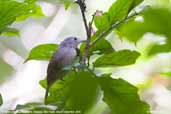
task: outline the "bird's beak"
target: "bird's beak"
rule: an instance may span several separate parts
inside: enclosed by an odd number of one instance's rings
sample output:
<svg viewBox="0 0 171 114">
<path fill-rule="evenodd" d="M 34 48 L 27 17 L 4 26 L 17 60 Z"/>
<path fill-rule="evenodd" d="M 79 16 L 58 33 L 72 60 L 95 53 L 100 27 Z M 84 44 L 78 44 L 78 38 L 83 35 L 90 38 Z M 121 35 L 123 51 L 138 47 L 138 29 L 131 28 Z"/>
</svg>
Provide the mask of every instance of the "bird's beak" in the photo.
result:
<svg viewBox="0 0 171 114">
<path fill-rule="evenodd" d="M 83 43 L 87 41 L 85 40 L 80 40 L 79 43 Z"/>
</svg>

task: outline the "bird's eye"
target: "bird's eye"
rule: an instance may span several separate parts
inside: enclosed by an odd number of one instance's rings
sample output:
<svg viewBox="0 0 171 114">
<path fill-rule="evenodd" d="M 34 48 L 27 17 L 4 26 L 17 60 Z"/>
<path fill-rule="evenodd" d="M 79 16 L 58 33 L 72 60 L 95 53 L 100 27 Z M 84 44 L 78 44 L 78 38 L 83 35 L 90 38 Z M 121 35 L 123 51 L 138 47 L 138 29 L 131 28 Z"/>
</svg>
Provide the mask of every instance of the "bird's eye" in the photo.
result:
<svg viewBox="0 0 171 114">
<path fill-rule="evenodd" d="M 77 39 L 78 38 L 74 38 L 75 42 Z"/>
</svg>

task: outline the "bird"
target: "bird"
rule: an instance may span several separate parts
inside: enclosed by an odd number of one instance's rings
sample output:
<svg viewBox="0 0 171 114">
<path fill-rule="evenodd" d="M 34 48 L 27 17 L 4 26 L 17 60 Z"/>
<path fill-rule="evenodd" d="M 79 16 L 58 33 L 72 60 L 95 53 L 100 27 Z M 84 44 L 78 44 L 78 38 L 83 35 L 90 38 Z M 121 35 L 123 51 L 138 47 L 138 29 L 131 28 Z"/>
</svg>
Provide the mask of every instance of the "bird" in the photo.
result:
<svg viewBox="0 0 171 114">
<path fill-rule="evenodd" d="M 63 69 L 68 66 L 72 64 L 75 59 L 76 59 L 78 55 L 79 57 L 79 51 L 78 46 L 80 43 L 86 41 L 84 40 L 80 40 L 79 38 L 73 36 L 69 37 L 68 37 L 61 42 L 58 49 L 54 53 L 49 62 L 47 70 L 47 86 L 45 96 L 45 105 L 46 103 L 46 99 L 47 99 L 50 87 L 52 86 L 54 82 L 58 80 L 63 78 L 67 72 L 67 71 Z"/>
</svg>

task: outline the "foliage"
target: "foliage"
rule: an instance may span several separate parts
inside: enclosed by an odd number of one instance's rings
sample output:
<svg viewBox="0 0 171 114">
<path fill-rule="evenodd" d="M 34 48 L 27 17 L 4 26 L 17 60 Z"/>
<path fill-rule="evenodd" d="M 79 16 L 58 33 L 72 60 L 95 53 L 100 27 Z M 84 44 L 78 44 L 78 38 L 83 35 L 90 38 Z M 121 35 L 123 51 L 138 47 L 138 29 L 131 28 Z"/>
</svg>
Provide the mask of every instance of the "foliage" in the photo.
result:
<svg viewBox="0 0 171 114">
<path fill-rule="evenodd" d="M 115 51 L 110 43 L 105 39 L 100 39 L 102 40 L 98 40 L 100 41 L 98 42 L 90 48 L 89 53 L 90 56 L 94 54 L 102 54 L 107 53 L 105 54 L 110 53 Z M 94 34 L 91 39 L 92 41 L 96 39 L 94 38 L 98 37 L 96 36 L 99 35 L 100 32 L 98 32 Z M 82 44 L 80 49 L 81 51 L 82 54 L 84 50 L 86 45 L 84 44 L 86 43 Z"/>
<path fill-rule="evenodd" d="M 153 55 L 160 53 L 162 53 L 171 52 L 171 45 L 168 43 L 164 44 L 153 44 L 150 46 L 149 47 L 148 55 L 150 56 Z"/>
<path fill-rule="evenodd" d="M 142 12 L 140 16 L 142 17 L 142 20 L 137 21 L 136 18 L 130 20 L 121 26 L 120 26 L 119 30 L 119 34 L 126 37 L 129 41 L 134 42 L 136 42 L 141 39 L 144 34 L 149 32 L 160 35 L 164 35 L 166 37 L 166 41 L 165 44 L 154 44 L 149 47 L 150 48 L 151 48 L 148 53 L 148 55 L 153 55 L 159 53 L 167 52 L 171 52 L 171 44 L 170 46 L 171 40 L 170 41 L 171 35 L 170 31 L 171 27 L 171 20 L 170 22 L 171 14 L 171 9 L 165 8 L 157 8 L 149 7 L 142 11 Z"/>
<path fill-rule="evenodd" d="M 23 2 L 19 2 L 12 0 L 0 0 L 0 34 L 4 32 L 9 34 L 18 35 L 18 32 L 14 29 L 10 28 L 10 25 L 17 20 L 19 21 L 20 19 L 20 21 L 25 19 L 29 17 L 42 17 L 43 15 L 42 11 L 41 10 L 40 6 L 36 5 L 36 0 L 26 0 Z"/>
<path fill-rule="evenodd" d="M 131 41 L 137 42 L 145 33 L 150 32 L 157 34 L 164 35 L 169 38 L 171 37 L 171 34 L 169 30 L 171 29 L 171 24 L 170 20 L 171 16 L 171 10 L 166 8 L 147 8 L 142 12 L 141 17 L 142 15 L 143 19 L 142 21 L 137 21 L 134 19 L 133 19 L 129 21 L 120 28 L 121 33 L 125 36 Z"/>
<path fill-rule="evenodd" d="M 1 94 L 0 95 L 0 107 L 3 103 L 3 100 Z"/>
<path fill-rule="evenodd" d="M 95 67 L 101 67 L 116 66 L 121 66 L 133 64 L 135 63 L 135 61 L 140 55 L 139 53 L 135 51 L 125 50 L 120 50 L 122 51 L 118 51 L 108 54 L 106 54 L 100 57 L 93 63 Z"/>
<path fill-rule="evenodd" d="M 29 55 L 26 61 L 24 62 L 27 62 L 29 60 L 49 60 L 52 56 L 52 55 L 57 49 L 58 45 L 54 44 L 43 44 L 35 47 L 31 50 Z"/>
<path fill-rule="evenodd" d="M 82 114 L 91 110 L 91 108 L 90 107 L 95 105 L 98 101 L 103 95 L 103 101 L 107 103 L 109 106 L 113 114 L 124 114 L 129 112 L 129 114 L 135 113 L 136 114 L 149 114 L 149 106 L 145 103 L 140 100 L 137 93 L 137 88 L 125 81 L 121 79 L 112 79 L 109 75 L 105 75 L 98 77 L 93 73 L 89 71 L 81 71 L 79 72 L 72 72 L 70 73 L 62 80 L 57 81 L 51 88 L 50 93 L 50 95 L 47 100 L 48 100 L 49 104 L 57 104 L 58 108 L 59 106 L 61 110 L 80 110 Z M 42 80 L 40 83 L 45 89 L 46 87 L 46 80 Z"/>
<path fill-rule="evenodd" d="M 109 8 L 108 12 L 103 13 L 103 15 L 101 16 L 96 16 L 95 19 L 95 23 L 96 27 L 100 30 L 103 30 L 107 28 L 118 21 L 119 21 L 127 17 L 128 13 L 135 7 L 144 0 L 117 0 L 116 2 L 112 4 L 113 5 Z"/>
<path fill-rule="evenodd" d="M 150 114 L 150 108 L 148 104 L 142 101 L 138 95 L 138 89 L 131 84 L 121 79 L 114 79 L 108 74 L 100 75 L 102 76 L 97 75 L 96 68 L 101 67 L 105 67 L 124 66 L 128 65 L 135 64 L 140 54 L 139 52 L 132 50 L 125 49 L 116 51 L 108 40 L 105 39 L 110 33 L 116 29 L 121 36 L 126 38 L 130 41 L 135 43 L 140 40 L 145 33 L 150 32 L 155 34 L 164 35 L 166 36 L 166 40 L 164 44 L 153 44 L 149 49 L 148 55 L 154 55 L 158 53 L 166 52 L 170 52 L 171 50 L 170 42 L 171 34 L 169 30 L 171 30 L 171 22 L 170 24 L 171 13 L 170 9 L 166 8 L 152 8 L 154 7 L 145 8 L 139 13 L 133 13 L 133 9 L 143 2 L 143 0 L 118 0 L 113 3 L 107 12 L 96 12 L 93 22 L 97 30 L 95 34 L 90 37 L 90 45 L 88 53 L 88 58 L 94 55 L 95 61 L 87 61 L 91 65 L 86 64 L 82 69 L 78 68 L 75 68 L 64 77 L 63 80 L 57 80 L 51 87 L 49 92 L 50 94 L 46 100 L 49 105 L 52 106 L 58 107 L 57 110 L 62 111 L 68 110 L 79 111 L 83 114 L 89 114 L 94 108 L 100 102 L 106 103 L 112 114 Z M 43 16 L 39 6 L 36 5 L 35 0 L 26 0 L 23 2 L 18 2 L 10 0 L 0 0 L 0 33 L 4 32 L 8 33 L 9 32 L 18 35 L 18 31 L 9 27 L 12 23 L 16 21 L 25 19 L 30 16 L 37 17 Z M 52 56 L 55 51 L 57 51 L 58 45 L 54 44 L 43 44 L 33 48 L 30 52 L 26 61 L 27 62 L 30 60 L 49 60 Z M 30 103 L 23 105 L 18 105 L 15 110 L 27 110 L 31 111 L 35 110 L 46 111 L 56 111 L 56 109 L 51 109 L 45 106 L 41 103 Z M 75 1 L 73 0 L 55 0 L 64 4 L 66 9 Z M 40 81 L 41 86 L 46 89 L 47 87 L 47 80 L 45 79 Z M 81 45 L 80 49 L 82 54 L 87 50 L 86 43 Z M 142 17 L 142 20 L 137 21 L 137 16 Z M 6 11 L 1 11 L 3 7 Z M 170 72 L 166 73 L 167 76 Z M 131 14 L 135 15 L 130 16 Z"/>
<path fill-rule="evenodd" d="M 0 66 L 4 66 L 0 68 L 2 69 L 1 70 L 0 74 L 1 78 L 0 83 L 1 83 L 6 79 L 6 75 L 7 76 L 13 75 L 11 74 L 15 71 L 13 67 L 7 63 L 2 59 L 0 57 Z"/>
<path fill-rule="evenodd" d="M 131 113 L 140 114 L 149 114 L 150 112 L 149 105 L 141 101 L 139 97 L 137 92 L 137 88 L 125 81 L 121 79 L 114 79 L 109 76 L 111 75 L 103 75 L 99 77 L 91 68 L 86 67 L 82 70 L 78 69 L 74 71 L 69 72 L 62 80 L 58 80 L 54 83 L 50 89 L 50 94 L 46 100 L 47 103 L 58 107 L 57 110 L 72 110 L 77 111 L 75 110 L 81 111 L 81 114 L 88 114 L 96 106 L 99 101 L 103 100 L 108 106 L 113 114 L 123 114 L 128 113 L 133 114 Z M 93 62 L 90 61 L 90 65 L 96 69 L 96 67 L 121 66 L 130 65 L 135 63 L 137 59 L 140 55 L 140 53 L 135 51 L 129 50 L 124 50 L 116 51 L 109 42 L 104 38 L 112 31 L 108 31 L 98 42 L 92 45 L 89 51 L 89 57 L 98 54 L 101 56 L 95 56 L 97 61 Z M 144 0 L 127 0 L 125 3 L 125 0 L 118 0 L 112 4 L 108 11 L 99 16 L 97 14 L 94 18 L 94 23 L 98 30 L 91 38 L 91 42 L 95 41 L 99 36 L 102 33 L 107 29 L 114 24 L 118 23 L 118 21 L 122 21 L 127 18 L 128 15 L 131 11 L 134 8 Z M 31 50 L 29 56 L 26 60 L 49 60 L 54 52 L 57 48 L 57 46 L 53 44 L 44 44 L 36 47 Z M 39 82 L 46 90 L 47 84 L 46 79 Z M 82 44 L 80 48 L 82 54 L 85 50 L 86 44 Z M 103 97 L 103 99 L 100 98 Z"/>
<path fill-rule="evenodd" d="M 112 112 L 112 114 L 150 114 L 149 110 L 149 106 L 144 102 L 140 101 L 139 97 L 137 93 L 137 88 L 125 81 L 121 79 L 112 79 L 111 77 L 107 76 L 103 77 L 99 77 L 98 80 L 104 93 L 104 95 L 103 99 L 109 106 Z"/>
</svg>

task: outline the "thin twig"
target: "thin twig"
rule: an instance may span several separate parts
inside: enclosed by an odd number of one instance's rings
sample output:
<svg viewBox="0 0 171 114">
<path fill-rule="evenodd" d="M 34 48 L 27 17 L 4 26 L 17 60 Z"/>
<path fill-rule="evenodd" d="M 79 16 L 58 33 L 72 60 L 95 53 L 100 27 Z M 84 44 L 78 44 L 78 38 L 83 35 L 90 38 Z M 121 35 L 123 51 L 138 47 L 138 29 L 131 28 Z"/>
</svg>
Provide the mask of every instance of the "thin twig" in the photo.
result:
<svg viewBox="0 0 171 114">
<path fill-rule="evenodd" d="M 115 28 L 116 28 L 131 18 L 132 18 L 140 13 L 135 13 L 122 20 L 112 25 L 107 29 L 100 34 L 90 45 L 91 48 L 94 44 L 95 44 L 101 39 L 106 36 L 109 32 Z"/>
<path fill-rule="evenodd" d="M 83 54 L 82 61 L 81 63 L 85 65 L 86 63 L 86 59 L 87 59 L 89 55 L 87 54 L 89 54 L 89 50 L 90 46 L 89 47 L 90 44 L 91 32 L 89 27 L 87 21 L 85 14 L 86 8 L 85 0 L 78 0 L 75 2 L 79 5 L 83 19 L 84 25 L 86 30 L 87 38 L 86 42 L 86 46 L 85 50 Z"/>
<path fill-rule="evenodd" d="M 92 36 L 92 27 L 95 16 L 95 12 L 92 16 L 92 19 L 89 24 L 89 31 L 91 34 Z"/>
<path fill-rule="evenodd" d="M 85 2 L 81 0 L 78 0 L 75 2 L 79 5 L 83 19 L 84 25 L 86 30 L 87 38 L 89 37 L 89 29 L 87 21 L 85 14 L 86 8 Z"/>
<path fill-rule="evenodd" d="M 95 15 L 95 12 L 92 16 L 92 19 L 89 23 L 89 28 L 90 38 L 92 34 L 92 30 L 93 28 L 92 27 Z M 87 64 L 88 68 L 90 64 L 89 60 L 90 62 L 90 57 L 87 53 Z M 91 42 L 90 40 L 89 45 L 87 50 L 89 50 L 90 46 L 90 42 Z"/>
</svg>

